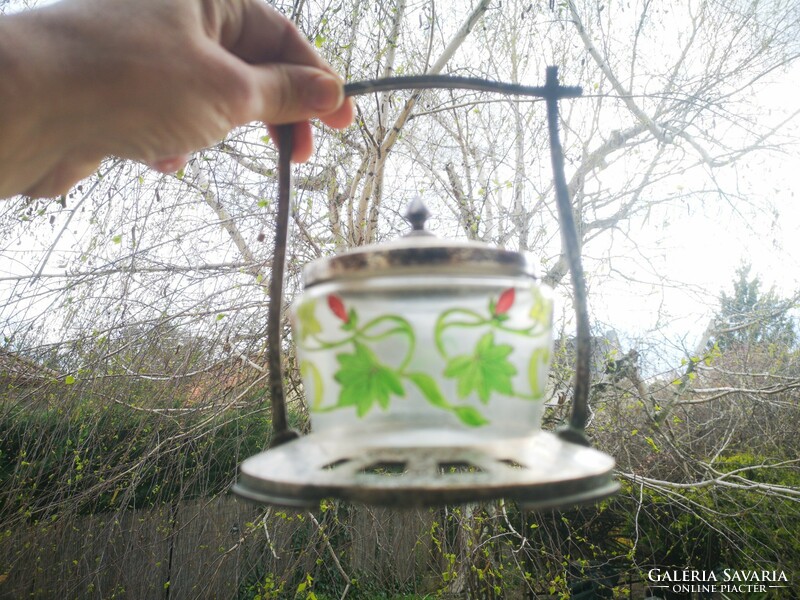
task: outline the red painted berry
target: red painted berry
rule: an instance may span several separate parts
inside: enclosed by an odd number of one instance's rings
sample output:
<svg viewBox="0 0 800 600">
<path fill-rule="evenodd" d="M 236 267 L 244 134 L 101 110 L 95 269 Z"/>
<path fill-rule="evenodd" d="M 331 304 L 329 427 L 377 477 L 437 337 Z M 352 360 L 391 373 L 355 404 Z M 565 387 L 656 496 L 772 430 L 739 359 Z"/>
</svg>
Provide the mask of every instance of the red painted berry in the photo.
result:
<svg viewBox="0 0 800 600">
<path fill-rule="evenodd" d="M 509 288 L 502 292 L 495 306 L 494 313 L 496 315 L 501 315 L 506 313 L 513 305 L 515 298 L 515 288 Z"/>
<path fill-rule="evenodd" d="M 327 302 L 330 309 L 334 314 L 337 317 L 341 320 L 346 323 L 349 321 L 349 317 L 343 302 L 341 298 L 336 295 L 330 294 L 327 298 Z"/>
</svg>

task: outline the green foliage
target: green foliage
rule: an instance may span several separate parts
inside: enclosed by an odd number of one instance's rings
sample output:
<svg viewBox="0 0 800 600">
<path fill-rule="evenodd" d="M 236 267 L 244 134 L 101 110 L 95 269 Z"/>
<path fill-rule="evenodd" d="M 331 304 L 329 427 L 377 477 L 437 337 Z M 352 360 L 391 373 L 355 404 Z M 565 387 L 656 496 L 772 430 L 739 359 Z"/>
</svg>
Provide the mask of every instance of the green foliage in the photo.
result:
<svg viewBox="0 0 800 600">
<path fill-rule="evenodd" d="M 794 322 L 788 313 L 794 307 L 793 303 L 779 297 L 773 288 L 766 292 L 761 291 L 761 283 L 758 277 L 750 277 L 751 265 L 743 265 L 736 270 L 737 277 L 733 282 L 733 294 L 729 296 L 724 290 L 720 296 L 720 309 L 717 315 L 717 328 L 725 331 L 715 338 L 716 345 L 723 351 L 738 347 L 750 347 L 756 345 L 772 345 L 785 349 L 791 349 L 795 344 L 797 335 Z"/>
<path fill-rule="evenodd" d="M 0 413 L 0 485 L 4 491 L 0 497 L 0 514 L 36 517 L 57 513 L 66 506 L 83 513 L 95 513 L 127 507 L 143 508 L 174 500 L 218 494 L 228 487 L 241 459 L 263 449 L 271 433 L 271 423 L 260 411 L 233 411 L 210 418 L 201 412 L 175 415 L 167 412 L 133 410 L 124 405 L 103 403 L 85 396 L 80 400 L 59 399 L 65 404 L 50 408 L 16 406 Z"/>
<path fill-rule="evenodd" d="M 635 488 L 623 481 L 623 492 L 608 504 L 607 514 L 616 522 L 614 537 L 630 547 L 629 559 L 633 565 L 657 565 L 663 568 L 694 569 L 720 572 L 725 568 L 755 570 L 783 570 L 790 581 L 797 582 L 800 577 L 800 541 L 795 534 L 800 523 L 800 506 L 788 497 L 762 494 L 757 488 L 758 484 L 778 485 L 796 489 L 800 486 L 800 473 L 796 468 L 774 469 L 759 466 L 776 461 L 767 457 L 745 452 L 721 457 L 714 463 L 715 469 L 729 475 L 730 482 L 743 483 L 740 477 L 753 484 L 735 488 L 703 486 L 669 490 L 668 494 L 647 487 Z M 778 593 L 774 590 L 766 597 L 779 598 Z"/>
</svg>

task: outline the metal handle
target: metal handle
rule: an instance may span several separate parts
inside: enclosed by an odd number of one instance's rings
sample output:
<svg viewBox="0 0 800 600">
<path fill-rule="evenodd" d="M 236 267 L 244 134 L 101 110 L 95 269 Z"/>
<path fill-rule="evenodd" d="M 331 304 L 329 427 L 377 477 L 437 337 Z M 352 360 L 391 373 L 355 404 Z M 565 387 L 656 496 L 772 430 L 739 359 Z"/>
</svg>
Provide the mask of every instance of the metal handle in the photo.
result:
<svg viewBox="0 0 800 600">
<path fill-rule="evenodd" d="M 518 96 L 541 97 L 546 103 L 551 155 L 559 220 L 571 276 L 576 316 L 576 371 L 572 408 L 569 424 L 558 433 L 561 437 L 572 442 L 588 445 L 584 432 L 588 417 L 589 365 L 591 358 L 588 314 L 584 274 L 580 257 L 580 248 L 564 170 L 564 158 L 558 130 L 558 99 L 578 97 L 583 93 L 580 87 L 561 86 L 558 81 L 558 67 L 547 67 L 545 86 L 535 87 L 471 78 L 436 75 L 397 77 L 349 83 L 344 86 L 345 95 L 349 96 L 377 92 L 410 89 L 469 89 Z M 275 242 L 270 285 L 270 304 L 268 316 L 268 358 L 273 424 L 273 447 L 295 438 L 297 434 L 288 428 L 287 411 L 283 391 L 280 329 L 283 293 L 283 281 L 290 203 L 290 158 L 292 147 L 292 125 L 283 125 L 278 130 L 279 163 L 278 167 L 279 189 Z"/>
</svg>

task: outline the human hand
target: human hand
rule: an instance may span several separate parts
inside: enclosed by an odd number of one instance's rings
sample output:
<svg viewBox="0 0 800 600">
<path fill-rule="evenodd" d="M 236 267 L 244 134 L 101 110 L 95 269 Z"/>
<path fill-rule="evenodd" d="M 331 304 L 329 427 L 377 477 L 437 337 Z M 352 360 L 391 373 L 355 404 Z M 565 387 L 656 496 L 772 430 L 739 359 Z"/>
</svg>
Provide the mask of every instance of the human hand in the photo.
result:
<svg viewBox="0 0 800 600">
<path fill-rule="evenodd" d="M 287 19 L 260 0 L 65 0 L 52 6 L 0 19 L 0 80 L 0 124 L 5 133 L 0 140 L 0 197 L 17 193 L 43 197 L 64 193 L 73 183 L 95 171 L 103 157 L 110 155 L 142 161 L 162 171 L 178 170 L 192 151 L 213 144 L 238 125 L 257 120 L 266 122 L 274 137 L 276 124 L 294 123 L 293 161 L 305 161 L 312 153 L 310 118 L 319 117 L 325 124 L 339 129 L 352 123 L 353 104 L 343 96 L 342 82 Z"/>
</svg>

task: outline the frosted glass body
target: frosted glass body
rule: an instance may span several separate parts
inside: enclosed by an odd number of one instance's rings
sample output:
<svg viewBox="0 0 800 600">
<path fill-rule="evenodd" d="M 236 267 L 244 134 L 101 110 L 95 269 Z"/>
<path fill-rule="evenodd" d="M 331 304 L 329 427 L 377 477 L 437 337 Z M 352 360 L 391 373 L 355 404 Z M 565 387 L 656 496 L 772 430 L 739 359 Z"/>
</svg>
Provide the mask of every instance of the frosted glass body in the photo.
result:
<svg viewBox="0 0 800 600">
<path fill-rule="evenodd" d="M 540 426 L 552 346 L 552 295 L 549 289 L 525 277 L 442 277 L 415 275 L 324 283 L 310 286 L 292 307 L 291 314 L 299 364 L 314 431 L 349 430 L 448 428 L 506 435 L 527 435 Z"/>
</svg>

